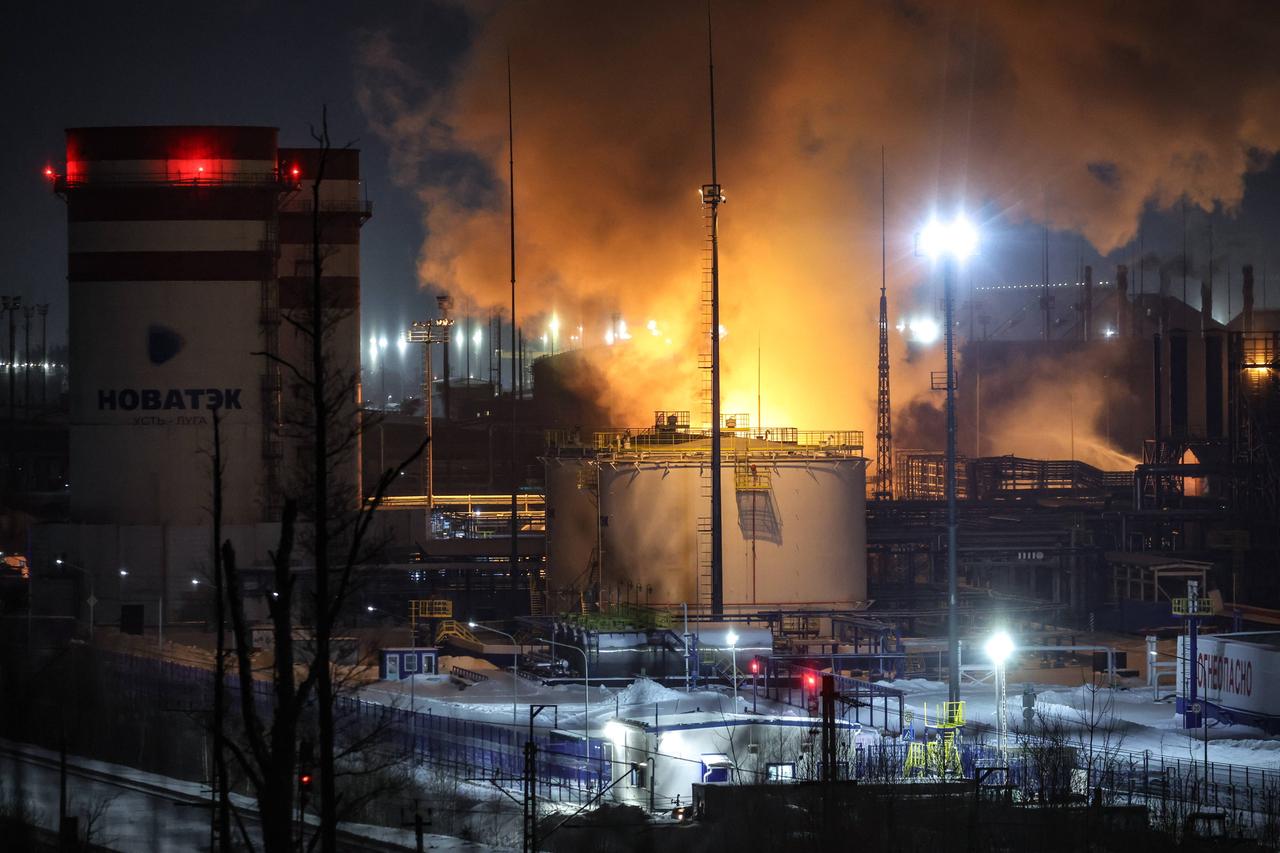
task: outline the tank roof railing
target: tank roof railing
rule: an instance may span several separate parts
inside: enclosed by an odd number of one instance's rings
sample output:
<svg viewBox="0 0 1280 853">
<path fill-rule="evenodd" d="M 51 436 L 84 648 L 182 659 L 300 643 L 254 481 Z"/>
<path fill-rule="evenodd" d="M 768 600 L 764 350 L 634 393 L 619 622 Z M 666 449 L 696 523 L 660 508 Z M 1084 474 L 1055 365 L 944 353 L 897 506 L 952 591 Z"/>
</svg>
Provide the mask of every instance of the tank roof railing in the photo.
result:
<svg viewBox="0 0 1280 853">
<path fill-rule="evenodd" d="M 557 430 L 547 432 L 547 454 L 555 456 L 634 457 L 644 459 L 693 459 L 707 454 L 711 433 L 710 429 L 689 429 L 671 430 L 613 428 L 592 432 Z M 779 458 L 796 455 L 861 457 L 864 449 L 864 433 L 859 430 L 798 430 L 794 428 L 771 428 L 760 430 L 721 430 L 721 436 L 727 443 L 723 451 L 725 458 Z"/>
</svg>

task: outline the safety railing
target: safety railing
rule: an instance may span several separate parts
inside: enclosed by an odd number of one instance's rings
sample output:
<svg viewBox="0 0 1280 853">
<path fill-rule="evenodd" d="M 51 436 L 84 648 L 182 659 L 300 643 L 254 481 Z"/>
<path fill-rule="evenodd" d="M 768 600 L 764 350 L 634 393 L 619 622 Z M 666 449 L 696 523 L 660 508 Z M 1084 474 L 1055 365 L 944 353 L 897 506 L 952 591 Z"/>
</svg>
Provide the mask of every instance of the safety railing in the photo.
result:
<svg viewBox="0 0 1280 853">
<path fill-rule="evenodd" d="M 456 678 L 469 684 L 475 684 L 490 680 L 488 675 L 456 665 L 451 668 L 450 672 L 451 676 Z"/>
<path fill-rule="evenodd" d="M 665 611 L 636 604 L 619 603 L 602 612 L 593 612 L 569 614 L 565 617 L 568 622 L 590 630 L 601 631 L 613 631 L 639 629 L 669 629 L 674 624 L 671 614 Z"/>
<path fill-rule="evenodd" d="M 569 431 L 550 431 L 546 435 L 548 453 L 555 455 L 572 455 L 574 451 L 593 451 L 597 454 L 629 454 L 656 456 L 674 451 L 680 454 L 706 452 L 711 435 L 710 429 L 638 429 L 616 428 L 591 433 L 584 437 Z M 760 430 L 725 428 L 721 430 L 722 438 L 734 440 L 733 452 L 740 457 L 765 457 L 801 453 L 824 455 L 860 456 L 865 447 L 865 433 L 860 430 L 801 430 L 783 427 Z"/>
<path fill-rule="evenodd" d="M 769 491 L 771 487 L 771 472 L 767 466 L 759 466 L 749 463 L 741 462 L 735 465 L 735 490 L 740 491 Z"/>
<path fill-rule="evenodd" d="M 1176 597 L 1171 599 L 1172 613 L 1179 616 L 1200 615 L 1208 616 L 1214 613 L 1212 599 L 1205 597 L 1190 598 L 1186 597 Z"/>
<path fill-rule="evenodd" d="M 92 186 L 160 186 L 191 187 L 248 186 L 279 187 L 284 190 L 294 185 L 291 181 L 284 179 L 275 171 L 221 171 L 213 169 L 207 171 L 146 171 L 112 173 L 106 172 L 78 172 L 58 177 L 56 181 L 59 190 L 77 189 Z"/>
<path fill-rule="evenodd" d="M 440 598 L 442 599 L 419 599 L 410 601 L 410 613 L 411 619 L 424 618 L 452 618 L 452 600 Z"/>
</svg>

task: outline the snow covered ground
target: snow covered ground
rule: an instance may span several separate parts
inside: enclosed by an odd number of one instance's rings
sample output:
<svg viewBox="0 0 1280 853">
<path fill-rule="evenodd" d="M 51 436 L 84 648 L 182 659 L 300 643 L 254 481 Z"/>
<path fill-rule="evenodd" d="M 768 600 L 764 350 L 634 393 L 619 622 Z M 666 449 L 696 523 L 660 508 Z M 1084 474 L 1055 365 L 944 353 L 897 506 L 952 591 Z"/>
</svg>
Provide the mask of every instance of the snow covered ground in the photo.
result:
<svg viewBox="0 0 1280 853">
<path fill-rule="evenodd" d="M 103 762 L 68 755 L 68 813 L 79 817 L 82 836 L 88 815 L 96 810 L 92 842 L 125 853 L 157 851 L 187 851 L 207 849 L 210 837 L 209 792 L 202 785 Z M 0 739 L 0 801 L 22 801 L 39 826 L 56 831 L 59 807 L 59 776 L 56 753 Z M 357 824 L 341 824 L 343 830 L 388 844 L 390 849 L 415 849 L 413 830 Z M 426 849 L 457 853 L 498 852 L 499 848 L 442 835 L 425 835 Z M 256 806 L 251 798 L 232 794 L 234 807 L 249 815 Z M 256 824 L 248 821 L 249 832 L 258 844 Z M 0 838 L 0 849 L 6 849 Z"/>
<path fill-rule="evenodd" d="M 1135 752 L 1149 751 L 1170 758 L 1204 760 L 1204 729 L 1188 731 L 1181 728 L 1181 718 L 1175 714 L 1172 697 L 1155 703 L 1151 688 L 1143 687 L 1093 689 L 1083 684 L 1074 687 L 1009 680 L 1006 711 L 1011 731 L 1023 726 L 1023 689 L 1029 685 L 1036 694 L 1035 707 L 1037 715 L 1059 719 L 1069 727 L 1078 729 L 1093 721 L 1109 731 L 1106 748 Z M 1209 724 L 1209 761 L 1280 771 L 1280 739 L 1250 727 Z M 918 716 L 923 714 L 927 703 L 930 716 L 935 716 L 937 705 L 947 699 L 946 683 L 912 679 L 880 684 L 907 692 L 906 706 Z M 961 690 L 967 722 L 995 728 L 996 690 L 989 684 L 965 684 Z"/>
<path fill-rule="evenodd" d="M 361 689 L 359 695 L 363 700 L 440 715 L 496 723 L 528 724 L 529 704 L 553 704 L 558 706 L 558 727 L 564 731 L 582 730 L 584 713 L 589 716 L 592 731 L 597 733 L 606 721 L 619 717 L 643 721 L 664 720 L 673 715 L 696 711 L 722 713 L 747 713 L 753 708 L 749 682 L 741 688 L 736 703 L 727 688 L 717 688 L 686 692 L 665 687 L 652 680 L 639 678 L 620 690 L 593 684 L 588 694 L 581 684 L 544 685 L 512 676 L 509 671 L 485 670 L 490 679 L 464 688 L 447 676 L 418 675 L 398 682 L 380 681 Z M 761 713 L 800 714 L 801 710 L 760 698 L 758 708 Z M 539 717 L 539 728 L 551 722 Z"/>
<path fill-rule="evenodd" d="M 1136 752 L 1147 750 L 1172 758 L 1203 760 L 1203 730 L 1185 731 L 1170 699 L 1154 703 L 1151 689 L 1143 686 L 1093 689 L 1082 683 L 1072 687 L 1010 679 L 1007 694 L 1007 718 L 1012 730 L 1022 727 L 1023 690 L 1028 684 L 1036 693 L 1036 714 L 1061 719 L 1066 726 L 1077 728 L 1086 720 L 1100 721 L 1109 731 L 1107 748 Z M 529 704 L 558 704 L 558 727 L 571 732 L 583 729 L 584 688 L 576 683 L 549 687 L 513 677 L 508 671 L 486 670 L 489 680 L 463 689 L 446 676 L 419 676 L 400 682 L 378 682 L 360 691 L 365 700 L 451 716 L 497 723 L 512 722 L 513 688 L 516 707 L 514 720 L 527 726 Z M 607 721 L 616 717 L 646 722 L 668 722 L 673 715 L 696 711 L 723 713 L 749 713 L 753 707 L 750 681 L 741 685 L 736 703 L 727 688 L 719 687 L 686 693 L 643 678 L 620 690 L 592 686 L 587 705 L 592 732 L 599 732 Z M 1280 738 L 1243 726 L 1209 725 L 1209 761 L 1280 771 Z M 927 711 L 932 718 L 947 695 L 946 683 L 916 679 L 880 683 L 906 693 L 905 706 L 919 718 Z M 961 691 L 967 721 L 979 727 L 995 727 L 995 691 L 991 684 L 965 684 Z M 805 710 L 759 697 L 755 706 L 760 714 L 806 716 Z"/>
</svg>

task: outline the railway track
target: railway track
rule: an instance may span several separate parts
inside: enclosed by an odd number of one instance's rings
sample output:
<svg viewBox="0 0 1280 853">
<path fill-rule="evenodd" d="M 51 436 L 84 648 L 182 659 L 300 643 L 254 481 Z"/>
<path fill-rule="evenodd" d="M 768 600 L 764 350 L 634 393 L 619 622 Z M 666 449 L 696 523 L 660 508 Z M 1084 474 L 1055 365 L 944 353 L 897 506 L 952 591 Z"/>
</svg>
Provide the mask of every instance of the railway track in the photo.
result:
<svg viewBox="0 0 1280 853">
<path fill-rule="evenodd" d="M 165 801 L 180 807 L 210 808 L 209 794 L 178 790 L 127 775 L 75 763 L 69 758 L 66 767 L 68 776 L 86 780 L 142 795 L 152 800 Z M 339 847 L 345 851 L 378 853 L 413 850 L 413 846 L 369 837 L 339 825 L 337 833 Z M 41 749 L 0 740 L 0 756 L 15 762 L 59 773 L 60 759 Z M 237 810 L 251 832 L 258 827 L 258 818 L 253 808 L 240 806 Z M 235 842 L 238 848 L 240 839 L 237 833 Z"/>
</svg>

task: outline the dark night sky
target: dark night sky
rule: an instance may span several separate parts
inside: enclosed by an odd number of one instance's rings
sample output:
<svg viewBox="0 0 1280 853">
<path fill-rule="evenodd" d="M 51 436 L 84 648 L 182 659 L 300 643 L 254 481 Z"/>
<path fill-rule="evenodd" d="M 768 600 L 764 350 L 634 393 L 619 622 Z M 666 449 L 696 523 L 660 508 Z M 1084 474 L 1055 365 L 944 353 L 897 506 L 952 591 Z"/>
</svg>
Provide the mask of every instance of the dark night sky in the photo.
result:
<svg viewBox="0 0 1280 853">
<path fill-rule="evenodd" d="M 330 130 L 336 142 L 353 141 L 362 151 L 362 168 L 375 213 L 362 238 L 365 329 L 390 329 L 397 321 L 434 311 L 434 304 L 416 290 L 415 258 L 423 241 L 421 207 L 409 190 L 392 182 L 386 148 L 369 130 L 354 97 L 356 49 L 363 30 L 389 28 L 413 47 L 421 71 L 443 77 L 448 64 L 466 42 L 466 22 L 458 10 L 413 2 L 380 2 L 375 4 L 234 2 L 188 5 L 157 2 L 21 4 L 7 13 L 2 76 L 7 109 L 0 144 L 6 155 L 0 173 L 2 253 L 0 257 L 0 293 L 22 295 L 24 302 L 49 302 L 50 342 L 66 340 L 66 236 L 64 207 L 40 177 L 44 164 L 63 162 L 64 128 L 74 126 L 146 124 L 259 124 L 279 127 L 281 145 L 309 145 L 309 125 L 318 122 L 323 103 L 328 105 Z"/>
<path fill-rule="evenodd" d="M 392 333 L 406 321 L 434 311 L 432 301 L 417 289 L 415 262 L 423 243 L 423 206 L 411 188 L 393 182 L 390 153 L 356 102 L 357 52 L 364 33 L 385 31 L 424 80 L 446 82 L 451 64 L 467 49 L 469 35 L 468 17 L 455 5 L 416 2 L 344 3 L 269 3 L 240 1 L 187 7 L 161 2 L 25 4 L 8 15 L 2 62 L 7 115 L 2 130 L 5 156 L 1 177 L 3 251 L 0 257 L 1 292 L 21 295 L 26 302 L 50 302 L 50 339 L 63 341 L 66 327 L 65 224 L 63 205 L 49 193 L 40 170 L 62 160 L 64 127 L 84 125 L 199 123 L 262 124 L 280 127 L 282 144 L 307 144 L 309 127 L 327 102 L 334 139 L 352 140 L 363 150 L 362 165 L 375 215 L 365 230 L 363 246 L 364 332 Z M 1252 261 L 1274 278 L 1280 271 L 1271 240 L 1280 219 L 1280 169 L 1274 163 L 1247 178 L 1245 200 L 1237 218 L 1215 217 L 1220 263 L 1231 263 L 1237 306 L 1240 262 Z M 1041 271 L 1038 226 L 996 226 L 987 274 L 1008 281 L 1037 280 Z M 1136 247 L 1123 248 L 1105 262 L 1070 234 L 1054 234 L 1053 278 L 1072 274 L 1078 250 L 1110 278 L 1114 264 L 1135 258 Z M 1146 248 L 1169 255 L 1181 241 L 1181 223 L 1177 215 L 1148 213 Z M 1204 257 L 1209 218 L 1198 210 L 1192 213 L 1192 250 L 1198 262 Z M 1280 303 L 1280 284 L 1272 281 L 1270 303 Z"/>
</svg>

